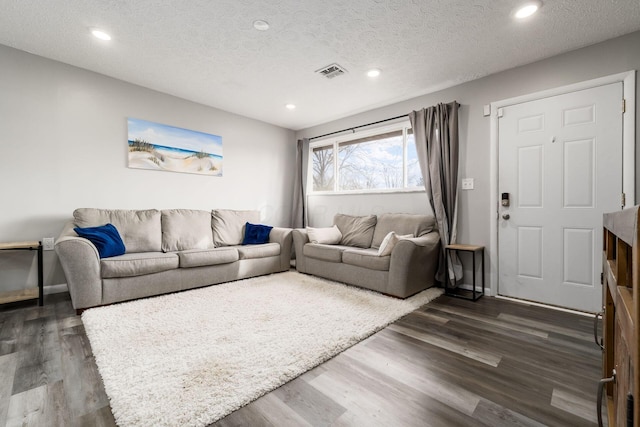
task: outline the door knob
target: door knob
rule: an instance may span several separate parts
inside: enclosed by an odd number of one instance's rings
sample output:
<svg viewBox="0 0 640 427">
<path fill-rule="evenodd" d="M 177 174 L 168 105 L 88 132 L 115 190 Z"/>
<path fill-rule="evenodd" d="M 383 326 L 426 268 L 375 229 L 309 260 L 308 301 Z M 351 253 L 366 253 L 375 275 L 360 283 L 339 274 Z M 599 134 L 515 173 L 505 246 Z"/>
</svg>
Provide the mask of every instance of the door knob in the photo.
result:
<svg viewBox="0 0 640 427">
<path fill-rule="evenodd" d="M 509 220 L 510 218 L 510 214 L 508 213 L 504 213 L 503 215 L 502 213 L 502 218 L 505 220 Z"/>
</svg>

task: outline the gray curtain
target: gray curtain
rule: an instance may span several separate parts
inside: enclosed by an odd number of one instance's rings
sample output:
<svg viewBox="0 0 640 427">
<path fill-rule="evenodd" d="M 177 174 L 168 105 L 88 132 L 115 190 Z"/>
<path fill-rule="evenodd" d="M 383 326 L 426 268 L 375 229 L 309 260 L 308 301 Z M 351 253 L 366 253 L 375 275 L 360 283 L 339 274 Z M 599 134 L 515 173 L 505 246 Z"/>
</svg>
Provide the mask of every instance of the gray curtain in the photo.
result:
<svg viewBox="0 0 640 427">
<path fill-rule="evenodd" d="M 441 104 L 417 111 L 413 111 L 409 115 L 415 139 L 418 158 L 426 190 L 439 230 L 441 245 L 440 259 L 436 279 L 443 283 L 449 278 L 451 285 L 455 286 L 456 280 L 462 278 L 462 267 L 457 255 L 451 255 L 447 277 L 447 266 L 444 247 L 449 244 L 456 243 L 457 225 L 458 150 L 459 146 L 458 125 L 458 111 L 459 105 L 456 101 L 446 104 Z"/>
<path fill-rule="evenodd" d="M 297 141 L 296 167 L 294 181 L 294 190 L 291 217 L 292 228 L 304 228 L 307 224 L 306 199 L 306 176 L 307 166 L 306 161 L 308 154 L 309 140 L 305 138 Z"/>
</svg>

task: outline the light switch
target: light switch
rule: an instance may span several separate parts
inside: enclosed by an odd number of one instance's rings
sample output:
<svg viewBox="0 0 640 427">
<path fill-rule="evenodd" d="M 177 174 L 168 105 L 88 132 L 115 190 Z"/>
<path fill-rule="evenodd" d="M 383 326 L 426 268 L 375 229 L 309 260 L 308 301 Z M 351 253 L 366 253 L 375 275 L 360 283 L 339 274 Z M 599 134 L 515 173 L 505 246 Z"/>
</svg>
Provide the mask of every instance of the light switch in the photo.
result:
<svg viewBox="0 0 640 427">
<path fill-rule="evenodd" d="M 462 179 L 462 189 L 465 190 L 473 190 L 474 188 L 474 179 L 472 178 L 466 178 Z"/>
<path fill-rule="evenodd" d="M 489 104 L 483 106 L 483 114 L 485 117 L 490 116 L 491 112 L 491 105 Z"/>
</svg>

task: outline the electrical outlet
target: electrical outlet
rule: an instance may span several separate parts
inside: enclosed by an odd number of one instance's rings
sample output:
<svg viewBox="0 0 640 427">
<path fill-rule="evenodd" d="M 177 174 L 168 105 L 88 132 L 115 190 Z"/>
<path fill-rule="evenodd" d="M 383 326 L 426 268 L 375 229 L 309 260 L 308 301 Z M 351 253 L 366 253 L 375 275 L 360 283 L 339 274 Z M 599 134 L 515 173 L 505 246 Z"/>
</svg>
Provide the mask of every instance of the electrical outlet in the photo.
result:
<svg viewBox="0 0 640 427">
<path fill-rule="evenodd" d="M 49 250 L 54 250 L 54 245 L 55 239 L 52 237 L 47 237 L 42 239 L 43 249 L 44 250 L 51 251 Z"/>
<path fill-rule="evenodd" d="M 466 178 L 462 179 L 462 189 L 465 190 L 473 190 L 474 188 L 474 179 L 472 178 Z"/>
</svg>

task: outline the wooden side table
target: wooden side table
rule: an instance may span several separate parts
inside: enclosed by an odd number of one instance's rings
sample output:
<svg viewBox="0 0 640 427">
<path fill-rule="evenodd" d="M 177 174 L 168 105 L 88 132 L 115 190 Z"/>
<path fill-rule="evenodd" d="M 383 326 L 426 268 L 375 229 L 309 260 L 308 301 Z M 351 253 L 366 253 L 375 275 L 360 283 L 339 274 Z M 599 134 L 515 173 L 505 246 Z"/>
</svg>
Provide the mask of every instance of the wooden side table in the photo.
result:
<svg viewBox="0 0 640 427">
<path fill-rule="evenodd" d="M 448 276 L 445 282 L 445 294 L 460 298 L 476 301 L 485 294 L 485 275 L 484 246 L 471 245 L 465 244 L 451 244 L 446 246 L 445 245 L 447 267 L 449 267 L 449 255 L 451 251 L 462 252 L 468 252 L 472 253 L 473 270 L 473 280 L 471 285 L 472 289 L 471 290 L 463 289 L 459 287 L 449 287 L 449 283 Z M 477 290 L 476 275 L 476 256 L 479 252 L 481 256 L 482 274 L 482 286 L 480 291 Z"/>
<path fill-rule="evenodd" d="M 0 251 L 21 250 L 37 251 L 38 267 L 38 288 L 32 288 L 16 291 L 12 291 L 0 293 L 0 304 L 34 299 L 38 299 L 39 306 L 43 306 L 43 247 L 40 241 L 27 241 L 25 242 L 20 242 L 0 243 Z"/>
</svg>

